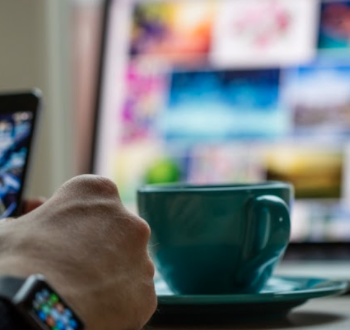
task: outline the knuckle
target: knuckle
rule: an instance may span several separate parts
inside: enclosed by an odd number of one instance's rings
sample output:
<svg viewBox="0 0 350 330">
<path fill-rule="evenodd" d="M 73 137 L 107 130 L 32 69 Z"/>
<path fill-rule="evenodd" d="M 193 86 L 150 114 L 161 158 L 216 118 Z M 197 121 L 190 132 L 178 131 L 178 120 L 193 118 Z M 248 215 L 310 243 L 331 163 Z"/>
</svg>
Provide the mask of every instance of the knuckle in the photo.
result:
<svg viewBox="0 0 350 330">
<path fill-rule="evenodd" d="M 150 227 L 147 222 L 140 218 L 138 218 L 136 222 L 135 220 L 135 235 L 137 236 L 138 240 L 145 243 L 146 245 L 148 242 L 151 234 L 151 230 Z"/>
<path fill-rule="evenodd" d="M 93 175 L 81 175 L 75 177 L 68 181 L 62 186 L 60 190 L 67 196 L 74 195 L 76 196 L 89 195 L 95 196 L 97 194 L 102 196 L 107 197 L 107 196 L 119 199 L 119 193 L 116 184 L 109 179 L 101 176 Z"/>
<path fill-rule="evenodd" d="M 119 199 L 119 192 L 117 186 L 114 182 L 107 178 L 105 177 L 97 176 L 96 175 L 94 184 L 103 191 L 108 194 L 108 193 L 112 195 L 113 196 L 118 196 Z"/>
<path fill-rule="evenodd" d="M 149 271 L 149 273 L 148 271 L 150 277 L 153 279 L 155 274 L 155 268 L 154 264 L 151 259 L 152 258 L 148 258 L 149 260 L 147 267 Z"/>
</svg>

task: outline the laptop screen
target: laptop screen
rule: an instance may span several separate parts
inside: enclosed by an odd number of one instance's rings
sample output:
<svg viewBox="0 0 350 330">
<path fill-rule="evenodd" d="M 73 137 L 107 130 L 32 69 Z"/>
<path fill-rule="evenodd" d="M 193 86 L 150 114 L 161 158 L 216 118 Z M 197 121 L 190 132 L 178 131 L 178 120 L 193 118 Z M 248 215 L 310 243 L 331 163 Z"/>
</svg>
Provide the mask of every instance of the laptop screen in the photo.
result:
<svg viewBox="0 0 350 330">
<path fill-rule="evenodd" d="M 255 182 L 269 180 L 281 180 L 293 183 L 296 197 L 292 212 L 292 242 L 350 242 L 350 1 L 288 0 L 146 0 L 141 1 L 111 0 L 107 1 L 96 126 L 93 172 L 110 178 L 117 183 L 123 201 L 130 209 L 135 209 L 136 189 L 143 183 L 171 182 L 210 183 Z"/>
</svg>

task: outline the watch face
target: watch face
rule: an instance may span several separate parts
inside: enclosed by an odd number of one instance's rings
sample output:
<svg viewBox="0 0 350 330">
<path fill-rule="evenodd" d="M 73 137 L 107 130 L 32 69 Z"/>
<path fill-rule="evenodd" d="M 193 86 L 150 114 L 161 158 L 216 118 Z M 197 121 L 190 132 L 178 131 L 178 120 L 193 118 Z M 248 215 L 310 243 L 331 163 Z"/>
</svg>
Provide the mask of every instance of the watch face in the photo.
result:
<svg viewBox="0 0 350 330">
<path fill-rule="evenodd" d="M 68 304 L 59 296 L 55 290 L 46 283 L 42 281 L 38 281 L 31 288 L 31 289 L 22 305 L 26 310 L 26 314 L 38 325 L 43 329 L 48 330 L 84 330 L 84 325 Z"/>
</svg>

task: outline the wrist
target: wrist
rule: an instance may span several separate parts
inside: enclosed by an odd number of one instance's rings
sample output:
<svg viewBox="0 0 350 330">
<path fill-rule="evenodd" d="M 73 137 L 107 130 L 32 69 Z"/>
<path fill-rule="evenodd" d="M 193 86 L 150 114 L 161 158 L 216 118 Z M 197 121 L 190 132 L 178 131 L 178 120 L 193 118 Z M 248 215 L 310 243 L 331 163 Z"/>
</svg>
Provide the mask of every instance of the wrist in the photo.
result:
<svg viewBox="0 0 350 330">
<path fill-rule="evenodd" d="M 17 257 L 11 256 L 12 257 L 0 258 L 0 276 L 13 276 L 22 278 L 26 278 L 34 274 L 42 273 L 47 280 L 62 296 L 83 319 L 89 329 L 93 329 L 92 324 L 98 324 L 99 320 L 95 320 L 95 314 L 90 311 L 94 311 L 94 305 L 92 302 L 91 297 L 87 296 L 85 290 L 77 290 L 78 283 L 74 284 L 77 281 L 67 280 L 73 277 L 54 270 L 47 262 L 45 263 L 35 259 L 25 258 L 21 256 Z M 68 271 L 64 273 L 69 273 Z"/>
<path fill-rule="evenodd" d="M 80 318 L 71 306 L 65 300 L 55 288 L 50 285 L 43 275 L 32 275 L 27 278 L 22 278 L 10 276 L 0 276 L 0 297 L 11 309 L 7 309 L 11 322 L 14 314 L 24 325 L 26 329 L 38 330 L 57 329 L 65 329 L 84 330 L 84 325 Z M 15 327 L 15 329 L 24 328 L 23 327 Z"/>
</svg>

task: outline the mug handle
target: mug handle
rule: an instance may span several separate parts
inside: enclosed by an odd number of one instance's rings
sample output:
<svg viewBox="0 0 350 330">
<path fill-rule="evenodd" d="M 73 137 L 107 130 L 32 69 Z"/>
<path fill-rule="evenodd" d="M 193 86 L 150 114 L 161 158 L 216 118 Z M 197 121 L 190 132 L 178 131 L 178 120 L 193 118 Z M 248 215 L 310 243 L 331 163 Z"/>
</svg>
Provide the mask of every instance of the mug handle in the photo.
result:
<svg viewBox="0 0 350 330">
<path fill-rule="evenodd" d="M 255 291 L 257 286 L 263 286 L 272 273 L 274 267 L 282 256 L 289 242 L 291 226 L 289 210 L 288 206 L 281 198 L 271 195 L 264 195 L 251 199 L 248 203 L 247 220 L 244 249 L 242 255 L 242 262 L 243 266 L 238 277 L 243 283 L 251 282 L 252 290 Z"/>
</svg>

